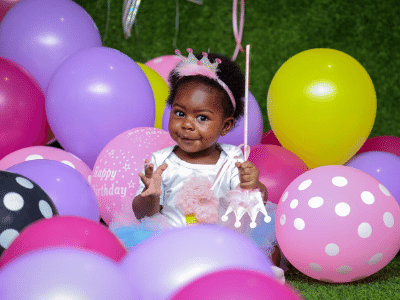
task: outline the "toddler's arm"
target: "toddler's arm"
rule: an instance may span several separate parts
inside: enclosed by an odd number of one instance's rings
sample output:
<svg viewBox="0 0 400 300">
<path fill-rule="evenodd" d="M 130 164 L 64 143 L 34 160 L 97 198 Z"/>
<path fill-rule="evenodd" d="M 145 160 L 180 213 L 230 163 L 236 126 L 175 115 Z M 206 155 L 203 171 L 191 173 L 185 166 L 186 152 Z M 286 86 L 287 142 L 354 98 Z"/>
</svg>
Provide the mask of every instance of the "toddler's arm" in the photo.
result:
<svg viewBox="0 0 400 300">
<path fill-rule="evenodd" d="M 167 164 L 161 164 L 153 174 L 153 164 L 148 164 L 148 161 L 145 166 L 145 174 L 141 173 L 139 175 L 145 187 L 141 194 L 137 195 L 132 202 L 132 208 L 135 215 L 138 220 L 146 216 L 151 216 L 159 212 L 161 207 L 160 205 L 161 187 L 161 176 L 163 172 L 167 167 Z"/>
</svg>

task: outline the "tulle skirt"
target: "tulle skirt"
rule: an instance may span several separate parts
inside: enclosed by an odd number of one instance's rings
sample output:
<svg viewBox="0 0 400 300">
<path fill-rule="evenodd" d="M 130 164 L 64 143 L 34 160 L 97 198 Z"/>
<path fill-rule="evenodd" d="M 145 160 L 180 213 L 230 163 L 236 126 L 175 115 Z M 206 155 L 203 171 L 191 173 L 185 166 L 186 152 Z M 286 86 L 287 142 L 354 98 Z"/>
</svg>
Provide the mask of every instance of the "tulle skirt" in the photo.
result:
<svg viewBox="0 0 400 300">
<path fill-rule="evenodd" d="M 151 217 L 146 217 L 142 219 L 140 224 L 135 224 L 127 226 L 118 226 L 118 224 L 110 224 L 110 228 L 114 233 L 123 243 L 127 249 L 128 249 L 140 243 L 148 238 L 168 229 L 177 227 L 186 226 L 183 222 L 170 211 L 157 213 Z M 271 219 L 270 223 L 265 223 L 263 214 L 259 213 L 256 220 L 257 225 L 254 229 L 250 228 L 250 219 L 247 214 L 242 217 L 241 221 L 242 225 L 238 228 L 234 227 L 235 217 L 233 213 L 231 214 L 226 222 L 219 221 L 219 225 L 239 232 L 251 240 L 270 258 L 274 250 L 274 247 L 278 245 L 275 233 L 275 220 L 276 204 L 268 202 L 265 207 Z"/>
</svg>

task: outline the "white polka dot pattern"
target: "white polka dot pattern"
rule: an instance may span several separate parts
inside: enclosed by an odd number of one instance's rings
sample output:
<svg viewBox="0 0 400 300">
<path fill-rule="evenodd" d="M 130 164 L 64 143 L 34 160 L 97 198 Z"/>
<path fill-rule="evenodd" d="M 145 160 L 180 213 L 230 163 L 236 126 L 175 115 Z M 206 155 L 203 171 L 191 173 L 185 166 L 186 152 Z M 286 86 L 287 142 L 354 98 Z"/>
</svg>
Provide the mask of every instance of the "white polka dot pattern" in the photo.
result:
<svg viewBox="0 0 400 300">
<path fill-rule="evenodd" d="M 39 203 L 39 207 L 40 211 L 45 218 L 49 218 L 53 216 L 53 213 L 50 205 L 44 200 L 40 200 Z"/>
<path fill-rule="evenodd" d="M 13 229 L 7 229 L 0 233 L 0 246 L 6 249 L 9 247 L 9 246 L 19 234 L 19 233 L 17 230 Z"/>
<path fill-rule="evenodd" d="M 276 227 L 276 233 L 279 245 L 287 258 L 296 268 L 308 276 L 320 280 L 330 282 L 348 282 L 366 277 L 378 271 L 391 261 L 398 251 L 398 242 L 400 238 L 400 217 L 400 209 L 398 204 L 386 187 L 370 175 L 354 168 L 338 165 L 331 165 L 312 169 L 304 173 L 291 182 L 284 192 L 277 208 L 276 217 L 279 221 Z"/>
<path fill-rule="evenodd" d="M 34 185 L 27 179 L 22 177 L 16 177 L 16 182 L 20 185 L 28 189 L 33 189 Z"/>
<path fill-rule="evenodd" d="M 24 200 L 20 194 L 14 192 L 10 192 L 6 194 L 3 199 L 3 203 L 6 208 L 11 211 L 16 211 L 21 210 L 24 204 Z"/>
<path fill-rule="evenodd" d="M 305 190 L 311 186 L 312 182 L 312 180 L 310 179 L 308 179 L 304 181 L 299 185 L 298 190 L 301 191 Z"/>
</svg>

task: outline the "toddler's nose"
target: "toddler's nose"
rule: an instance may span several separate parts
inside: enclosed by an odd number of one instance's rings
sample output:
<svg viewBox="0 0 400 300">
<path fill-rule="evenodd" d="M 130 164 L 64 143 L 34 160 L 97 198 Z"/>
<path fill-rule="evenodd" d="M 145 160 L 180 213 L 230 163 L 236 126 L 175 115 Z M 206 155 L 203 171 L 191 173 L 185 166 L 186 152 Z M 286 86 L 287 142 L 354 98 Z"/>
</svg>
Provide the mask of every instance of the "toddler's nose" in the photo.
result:
<svg viewBox="0 0 400 300">
<path fill-rule="evenodd" d="M 188 130 L 193 130 L 194 128 L 193 122 L 188 118 L 184 118 L 186 119 L 182 122 L 182 128 Z"/>
</svg>

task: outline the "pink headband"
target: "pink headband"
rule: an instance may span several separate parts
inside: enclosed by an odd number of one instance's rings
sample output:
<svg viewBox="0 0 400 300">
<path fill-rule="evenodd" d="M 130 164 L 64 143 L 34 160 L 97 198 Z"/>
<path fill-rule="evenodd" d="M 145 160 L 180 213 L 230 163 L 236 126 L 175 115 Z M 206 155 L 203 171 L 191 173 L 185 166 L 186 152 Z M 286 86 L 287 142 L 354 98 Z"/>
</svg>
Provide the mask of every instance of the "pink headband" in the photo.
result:
<svg viewBox="0 0 400 300">
<path fill-rule="evenodd" d="M 209 61 L 207 53 L 203 52 L 202 54 L 203 56 L 201 60 L 198 60 L 193 54 L 193 50 L 189 48 L 186 50 L 189 54 L 188 57 L 182 56 L 180 51 L 177 48 L 175 51 L 176 55 L 183 61 L 179 63 L 175 69 L 180 78 L 186 76 L 194 76 L 199 75 L 204 76 L 210 78 L 214 80 L 225 90 L 229 97 L 233 106 L 234 111 L 236 108 L 236 104 L 235 100 L 231 91 L 228 87 L 223 81 L 218 78 L 217 72 L 218 65 L 222 62 L 218 57 L 213 64 Z"/>
</svg>

